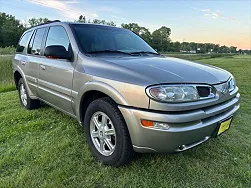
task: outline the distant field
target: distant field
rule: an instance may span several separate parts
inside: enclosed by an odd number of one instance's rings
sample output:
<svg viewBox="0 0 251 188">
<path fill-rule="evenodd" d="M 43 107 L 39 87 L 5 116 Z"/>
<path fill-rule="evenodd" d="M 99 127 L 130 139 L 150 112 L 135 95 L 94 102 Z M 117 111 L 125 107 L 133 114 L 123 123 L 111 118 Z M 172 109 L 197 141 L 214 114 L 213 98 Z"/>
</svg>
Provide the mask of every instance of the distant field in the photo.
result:
<svg viewBox="0 0 251 188">
<path fill-rule="evenodd" d="M 15 54 L 16 49 L 14 48 L 16 47 L 6 47 L 4 48 L 0 48 L 0 55 L 11 55 Z"/>
<path fill-rule="evenodd" d="M 179 58 L 183 59 L 192 60 L 209 59 L 213 58 L 226 57 L 232 57 L 236 54 L 188 54 L 172 53 L 161 53 L 161 54 L 166 56 Z"/>
<path fill-rule="evenodd" d="M 12 56 L 0 56 L 0 93 L 3 92 L 10 91 L 15 89 L 14 83 L 12 70 L 12 66 L 11 62 Z"/>
<path fill-rule="evenodd" d="M 188 151 L 182 153 L 165 155 L 163 154 L 139 154 L 130 165 L 119 168 L 108 167 L 96 162 L 92 157 L 85 140 L 84 131 L 75 120 L 44 104 L 39 110 L 27 111 L 20 107 L 17 91 L 0 93 L 0 187 L 184 187 L 188 188 L 203 187 L 210 187 L 229 188 L 238 187 L 251 188 L 251 85 L 251 56 L 235 56 L 230 58 L 221 57 L 223 58 L 203 59 L 198 61 L 217 66 L 225 69 L 233 73 L 236 78 L 241 94 L 241 108 L 229 131 L 219 137 Z M 8 67 L 8 74 L 6 73 L 6 77 L 10 78 L 10 70 Z M 9 65 L 10 60 L 6 60 L 4 65 Z M 5 74 L 2 68 L 6 66 L 1 66 L 0 72 Z M 1 76 L 1 81 L 6 78 Z"/>
</svg>

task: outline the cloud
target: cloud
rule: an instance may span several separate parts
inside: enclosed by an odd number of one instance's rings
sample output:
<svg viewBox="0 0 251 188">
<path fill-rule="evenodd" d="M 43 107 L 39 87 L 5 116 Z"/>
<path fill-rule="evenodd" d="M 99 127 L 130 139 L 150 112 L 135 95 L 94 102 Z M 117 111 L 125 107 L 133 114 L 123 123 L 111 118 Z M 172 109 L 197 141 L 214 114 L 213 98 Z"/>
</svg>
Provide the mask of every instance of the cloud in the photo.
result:
<svg viewBox="0 0 251 188">
<path fill-rule="evenodd" d="M 236 17 L 232 16 L 226 16 L 221 13 L 220 10 L 218 10 L 214 11 L 210 9 L 206 9 L 192 8 L 195 10 L 202 12 L 204 12 L 204 16 L 209 18 L 216 19 L 228 20 L 233 21 L 239 22 L 239 21 Z"/>
<path fill-rule="evenodd" d="M 99 7 L 100 12 L 101 11 L 108 12 L 114 12 L 113 8 L 109 6 L 103 6 Z"/>
<path fill-rule="evenodd" d="M 99 6 L 101 7 L 96 7 L 96 10 L 103 12 L 115 14 L 115 15 L 122 14 L 120 13 L 124 11 L 122 10 L 121 9 L 117 7 L 105 6 Z"/>
<path fill-rule="evenodd" d="M 73 4 L 80 3 L 76 0 L 71 0 L 67 1 L 62 1 L 66 4 Z"/>
<path fill-rule="evenodd" d="M 124 21 L 128 21 L 128 19 L 126 19 L 126 18 L 114 15 L 109 15 L 112 17 L 116 19 Z"/>
<path fill-rule="evenodd" d="M 79 9 L 75 8 L 71 6 L 68 5 L 70 4 L 74 4 L 78 1 L 68 1 L 50 0 L 45 0 L 47 1 L 41 0 L 27 0 L 28 2 L 42 6 L 54 9 L 59 10 L 62 16 L 69 19 L 79 19 L 77 18 L 81 15 L 84 15 L 89 18 L 93 19 L 98 17 L 99 16 L 95 13 L 90 11 L 83 11 Z"/>
<path fill-rule="evenodd" d="M 203 12 L 211 12 L 211 9 L 201 9 L 194 7 L 192 8 L 195 10 L 197 10 Z"/>
</svg>

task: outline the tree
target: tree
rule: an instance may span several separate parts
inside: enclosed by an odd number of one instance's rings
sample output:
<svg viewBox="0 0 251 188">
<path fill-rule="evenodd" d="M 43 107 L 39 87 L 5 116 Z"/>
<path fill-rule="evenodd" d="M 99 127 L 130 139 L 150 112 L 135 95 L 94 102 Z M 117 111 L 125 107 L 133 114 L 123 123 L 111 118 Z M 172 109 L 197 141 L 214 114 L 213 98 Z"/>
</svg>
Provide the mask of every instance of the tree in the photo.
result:
<svg viewBox="0 0 251 188">
<path fill-rule="evenodd" d="M 25 31 L 25 27 L 21 24 L 19 20 L 15 19 L 15 17 L 11 15 L 5 13 L 1 13 L 0 11 L 0 47 L 15 46 L 16 46 L 23 32 Z"/>
<path fill-rule="evenodd" d="M 169 44 L 171 44 L 170 47 L 170 51 L 177 52 L 179 52 L 181 49 L 181 43 L 177 41 L 175 42 Z"/>
<path fill-rule="evenodd" d="M 128 29 L 132 31 L 143 38 L 144 40 L 150 44 L 151 44 L 151 41 L 152 37 L 150 32 L 147 28 L 140 26 L 136 23 L 130 23 L 126 24 L 122 23 L 121 26 L 123 28 Z"/>
<path fill-rule="evenodd" d="M 230 51 L 230 50 L 227 46 L 223 45 L 224 46 L 220 46 L 220 53 L 229 53 Z"/>
<path fill-rule="evenodd" d="M 105 25 L 116 26 L 116 24 L 112 21 L 108 21 L 96 19 L 95 18 L 92 22 L 92 23 L 97 24 L 101 24 Z"/>
<path fill-rule="evenodd" d="M 132 31 L 140 36 L 154 48 L 160 51 L 179 52 L 182 50 L 188 52 L 197 50 L 197 53 L 205 53 L 209 52 L 220 53 L 237 53 L 237 47 L 232 46 L 228 47 L 224 45 L 222 47 L 218 44 L 206 43 L 184 42 L 180 43 L 181 42 L 172 42 L 170 39 L 171 29 L 165 26 L 163 26 L 152 33 L 145 27 L 141 26 L 136 23 L 130 23 L 126 24 L 122 23 L 121 27 Z M 0 47 L 5 47 L 14 45 L 16 46 L 22 34 L 28 27 L 32 27 L 49 21 L 48 18 L 32 18 L 28 20 L 28 23 L 22 24 L 14 16 L 4 13 L 0 13 Z M 88 19 L 88 21 L 84 15 L 80 15 L 78 20 L 74 22 L 90 23 L 101 24 L 113 26 L 117 25 L 112 21 L 101 20 L 97 19 L 92 20 Z M 238 53 L 251 53 L 251 50 L 243 50 L 239 49 Z"/>
<path fill-rule="evenodd" d="M 78 20 L 76 21 L 82 23 L 86 23 L 86 19 L 85 16 L 81 15 L 80 15 Z"/>
<path fill-rule="evenodd" d="M 213 48 L 213 52 L 218 53 L 219 53 L 220 49 L 220 45 L 219 44 L 215 44 Z"/>
<path fill-rule="evenodd" d="M 34 17 L 28 20 L 28 25 L 31 27 L 33 27 L 40 24 L 48 22 L 50 20 L 47 18 L 34 18 Z"/>
<path fill-rule="evenodd" d="M 152 46 L 156 49 L 161 51 L 165 51 L 167 50 L 167 46 L 168 46 L 170 42 L 170 38 L 169 38 L 171 33 L 171 29 L 165 26 L 162 26 L 162 27 L 156 30 L 152 33 Z"/>
<path fill-rule="evenodd" d="M 237 47 L 231 46 L 230 47 L 230 53 L 236 53 L 237 51 L 236 52 Z"/>
</svg>

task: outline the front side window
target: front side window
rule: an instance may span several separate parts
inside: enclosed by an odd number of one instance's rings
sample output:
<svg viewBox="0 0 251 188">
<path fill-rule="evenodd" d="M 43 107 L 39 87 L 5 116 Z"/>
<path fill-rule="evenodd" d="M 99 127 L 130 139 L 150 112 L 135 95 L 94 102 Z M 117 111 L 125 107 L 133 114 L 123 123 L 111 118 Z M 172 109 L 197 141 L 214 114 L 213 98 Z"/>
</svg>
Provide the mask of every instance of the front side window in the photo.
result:
<svg viewBox="0 0 251 188">
<path fill-rule="evenodd" d="M 102 51 L 117 51 L 129 53 L 144 52 L 156 53 L 144 40 L 134 33 L 128 30 L 119 28 L 94 25 L 82 24 L 72 24 L 71 26 L 75 34 L 81 49 L 86 53 Z"/>
<path fill-rule="evenodd" d="M 31 54 L 36 55 L 40 55 L 42 44 L 43 37 L 45 32 L 46 28 L 40 28 L 39 30 L 38 28 L 35 34 L 35 37 L 33 42 L 31 50 Z"/>
<path fill-rule="evenodd" d="M 49 46 L 63 46 L 69 53 L 70 43 L 70 42 L 67 34 L 65 30 L 62 26 L 52 26 L 54 27 L 50 27 L 47 38 L 45 48 Z"/>
<path fill-rule="evenodd" d="M 22 53 L 27 45 L 29 39 L 32 33 L 30 30 L 29 32 L 25 33 L 22 37 L 18 44 L 16 51 L 17 52 L 18 52 Z"/>
</svg>

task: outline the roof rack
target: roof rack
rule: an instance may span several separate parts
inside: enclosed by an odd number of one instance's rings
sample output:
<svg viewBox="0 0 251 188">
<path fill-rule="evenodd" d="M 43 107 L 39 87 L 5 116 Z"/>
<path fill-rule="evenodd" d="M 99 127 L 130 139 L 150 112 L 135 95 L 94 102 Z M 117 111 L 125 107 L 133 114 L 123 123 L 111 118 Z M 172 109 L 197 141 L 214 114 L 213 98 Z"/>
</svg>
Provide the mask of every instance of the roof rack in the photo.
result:
<svg viewBox="0 0 251 188">
<path fill-rule="evenodd" d="M 32 27 L 32 28 L 35 27 L 43 25 L 57 22 L 62 22 L 59 20 L 51 20 L 53 21 L 49 20 L 47 22 L 43 23 L 37 25 Z"/>
</svg>

